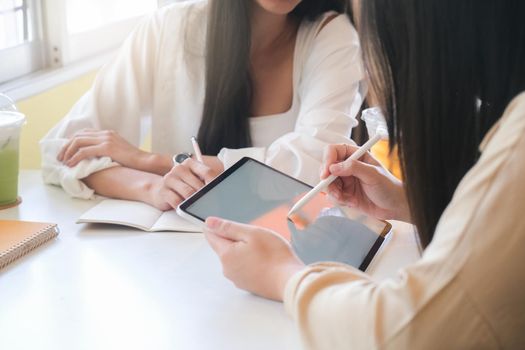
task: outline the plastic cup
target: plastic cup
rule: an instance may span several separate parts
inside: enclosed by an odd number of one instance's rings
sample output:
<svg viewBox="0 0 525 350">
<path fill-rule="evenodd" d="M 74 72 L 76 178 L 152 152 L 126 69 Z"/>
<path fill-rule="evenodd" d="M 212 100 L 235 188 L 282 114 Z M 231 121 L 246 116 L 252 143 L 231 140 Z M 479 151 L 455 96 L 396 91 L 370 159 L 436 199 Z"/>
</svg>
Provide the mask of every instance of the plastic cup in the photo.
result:
<svg viewBox="0 0 525 350">
<path fill-rule="evenodd" d="M 18 186 L 19 164 L 19 143 L 21 128 L 24 123 L 26 118 L 22 113 L 11 111 L 0 111 L 0 207 L 7 206 L 17 203 L 18 199 Z"/>
</svg>

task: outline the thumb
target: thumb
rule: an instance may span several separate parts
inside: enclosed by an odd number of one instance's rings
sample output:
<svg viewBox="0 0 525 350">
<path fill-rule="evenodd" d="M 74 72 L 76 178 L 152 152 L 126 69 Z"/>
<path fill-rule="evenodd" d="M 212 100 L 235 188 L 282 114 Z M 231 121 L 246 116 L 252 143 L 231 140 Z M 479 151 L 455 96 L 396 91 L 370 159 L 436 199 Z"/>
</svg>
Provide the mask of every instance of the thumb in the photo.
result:
<svg viewBox="0 0 525 350">
<path fill-rule="evenodd" d="M 228 251 L 235 242 L 231 241 L 213 233 L 207 232 L 205 232 L 205 237 L 208 242 L 214 251 L 220 256 L 221 256 L 227 251 Z"/>
<path fill-rule="evenodd" d="M 223 238 L 236 242 L 241 241 L 245 242 L 247 237 L 246 236 L 251 229 L 252 228 L 248 225 L 241 224 L 226 220 L 214 217 L 210 217 L 206 219 L 206 229 L 208 232 L 213 233 Z"/>
<path fill-rule="evenodd" d="M 378 172 L 375 166 L 364 163 L 360 161 L 348 159 L 343 162 L 334 164 L 330 167 L 330 172 L 334 175 L 340 177 L 347 177 L 352 176 L 356 178 L 365 183 L 370 183 L 376 181 L 378 176 Z"/>
</svg>

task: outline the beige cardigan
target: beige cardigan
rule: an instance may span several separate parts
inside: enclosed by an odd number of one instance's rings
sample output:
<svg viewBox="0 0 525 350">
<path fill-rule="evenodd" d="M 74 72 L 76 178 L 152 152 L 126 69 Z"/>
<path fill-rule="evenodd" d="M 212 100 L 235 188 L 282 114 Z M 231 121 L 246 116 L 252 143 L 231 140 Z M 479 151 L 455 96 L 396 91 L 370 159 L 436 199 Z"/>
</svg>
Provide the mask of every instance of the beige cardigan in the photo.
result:
<svg viewBox="0 0 525 350">
<path fill-rule="evenodd" d="M 314 265 L 295 275 L 288 283 L 285 295 L 285 306 L 298 324 L 305 346 L 310 349 L 491 349 L 496 348 L 525 349 L 525 93 L 515 98 L 499 121 L 487 134 L 480 147 L 482 154 L 478 162 L 463 178 L 437 226 L 434 238 L 418 262 L 399 271 L 396 278 L 376 283 L 365 274 L 349 266 L 327 263 Z"/>
</svg>

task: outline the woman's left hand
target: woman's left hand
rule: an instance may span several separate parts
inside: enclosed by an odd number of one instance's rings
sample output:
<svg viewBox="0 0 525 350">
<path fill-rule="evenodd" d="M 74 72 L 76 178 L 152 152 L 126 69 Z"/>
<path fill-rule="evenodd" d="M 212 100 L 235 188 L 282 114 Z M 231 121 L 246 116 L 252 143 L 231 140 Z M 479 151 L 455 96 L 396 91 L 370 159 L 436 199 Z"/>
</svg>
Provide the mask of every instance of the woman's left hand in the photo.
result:
<svg viewBox="0 0 525 350">
<path fill-rule="evenodd" d="M 85 129 L 76 133 L 61 150 L 56 158 L 69 167 L 74 167 L 82 160 L 91 158 L 108 156 L 114 161 L 125 167 L 142 170 L 142 164 L 150 153 L 141 150 L 131 144 L 127 141 L 115 131 L 111 130 L 105 130 Z"/>
<path fill-rule="evenodd" d="M 282 301 L 286 284 L 293 275 L 305 266 L 293 252 L 289 244 L 279 235 L 269 230 L 253 226 L 236 223 L 216 218 L 208 218 L 206 222 L 205 235 L 208 241 L 221 260 L 224 275 L 234 283 L 237 287 L 269 299 Z"/>
</svg>

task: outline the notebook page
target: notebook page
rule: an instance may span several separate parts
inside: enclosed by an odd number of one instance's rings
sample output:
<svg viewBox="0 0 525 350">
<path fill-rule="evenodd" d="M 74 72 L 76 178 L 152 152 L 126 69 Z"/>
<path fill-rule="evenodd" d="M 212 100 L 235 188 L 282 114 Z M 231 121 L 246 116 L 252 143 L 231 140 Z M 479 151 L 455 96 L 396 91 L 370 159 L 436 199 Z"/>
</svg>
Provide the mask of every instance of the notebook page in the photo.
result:
<svg viewBox="0 0 525 350">
<path fill-rule="evenodd" d="M 110 199 L 105 199 L 82 215 L 77 221 L 77 223 L 101 223 L 116 224 L 134 227 L 150 232 L 152 227 L 162 214 L 162 211 L 142 202 Z"/>
<path fill-rule="evenodd" d="M 202 232 L 202 229 L 191 223 L 177 214 L 175 210 L 171 210 L 163 213 L 152 227 L 151 231 L 168 231 L 191 232 Z"/>
</svg>

